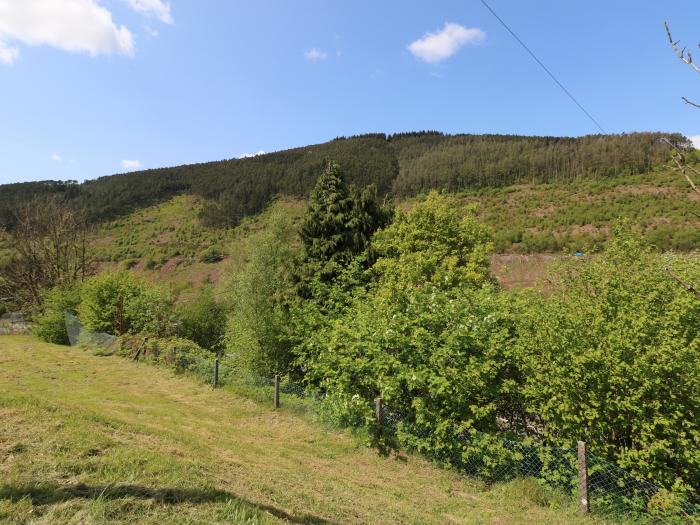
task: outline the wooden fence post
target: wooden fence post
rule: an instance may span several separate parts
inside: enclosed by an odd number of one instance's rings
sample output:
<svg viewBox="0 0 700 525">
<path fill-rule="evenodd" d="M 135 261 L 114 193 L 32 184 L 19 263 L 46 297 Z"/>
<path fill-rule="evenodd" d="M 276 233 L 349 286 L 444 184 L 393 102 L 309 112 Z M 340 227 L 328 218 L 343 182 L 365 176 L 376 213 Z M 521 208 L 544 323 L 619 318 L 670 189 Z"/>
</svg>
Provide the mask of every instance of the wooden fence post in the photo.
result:
<svg viewBox="0 0 700 525">
<path fill-rule="evenodd" d="M 274 382 L 274 408 L 276 409 L 280 408 L 280 377 L 279 375 L 275 375 Z"/>
<path fill-rule="evenodd" d="M 147 337 L 144 337 L 144 338 L 141 344 L 138 348 L 133 357 L 133 361 L 137 361 L 147 341 Z M 144 357 L 145 355 L 145 350 L 144 352 Z"/>
<path fill-rule="evenodd" d="M 380 396 L 375 398 L 375 422 L 377 435 L 381 433 L 381 420 L 382 404 L 382 400 Z"/>
<path fill-rule="evenodd" d="M 578 464 L 579 468 L 578 485 L 579 491 L 580 509 L 582 513 L 587 514 L 590 512 L 590 506 L 588 494 L 587 466 L 586 457 L 586 446 L 584 441 L 578 441 Z"/>
<path fill-rule="evenodd" d="M 214 371 L 213 388 L 217 388 L 218 387 L 219 379 L 219 361 L 218 356 L 215 360 L 214 367 Z"/>
</svg>

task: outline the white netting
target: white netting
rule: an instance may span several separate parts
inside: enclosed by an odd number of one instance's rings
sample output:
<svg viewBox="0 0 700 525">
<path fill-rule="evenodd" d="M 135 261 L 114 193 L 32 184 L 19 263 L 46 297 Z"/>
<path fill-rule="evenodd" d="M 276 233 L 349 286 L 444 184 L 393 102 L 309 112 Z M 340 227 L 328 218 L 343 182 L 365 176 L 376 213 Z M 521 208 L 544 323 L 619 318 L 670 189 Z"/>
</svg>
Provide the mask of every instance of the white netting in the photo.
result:
<svg viewBox="0 0 700 525">
<path fill-rule="evenodd" d="M 104 352 L 112 352 L 117 349 L 118 339 L 116 336 L 105 333 L 91 331 L 84 328 L 77 316 L 65 311 L 64 316 L 68 338 L 71 346 L 84 346 Z"/>
</svg>

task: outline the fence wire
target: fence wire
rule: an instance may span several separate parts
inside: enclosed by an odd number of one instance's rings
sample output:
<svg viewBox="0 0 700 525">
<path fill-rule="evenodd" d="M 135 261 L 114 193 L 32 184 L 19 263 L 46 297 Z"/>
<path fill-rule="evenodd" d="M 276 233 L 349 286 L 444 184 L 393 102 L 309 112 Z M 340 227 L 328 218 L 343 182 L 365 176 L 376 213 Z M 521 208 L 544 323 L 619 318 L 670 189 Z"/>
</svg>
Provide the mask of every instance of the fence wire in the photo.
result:
<svg viewBox="0 0 700 525">
<path fill-rule="evenodd" d="M 470 446 L 475 436 L 455 433 L 455 445 L 442 455 L 436 454 L 431 458 L 449 464 L 463 473 L 492 483 L 505 482 L 520 478 L 531 478 L 552 489 L 573 497 L 577 495 L 579 470 L 577 450 L 573 448 L 555 447 L 506 439 L 496 435 L 475 434 L 481 438 L 480 445 Z M 647 481 L 639 479 L 613 463 L 589 452 L 586 456 L 588 473 L 588 496 L 592 513 L 602 517 L 632 519 L 635 523 L 672 525 L 689 524 L 700 524 L 700 501 L 693 495 L 682 497 L 670 493 Z M 219 386 L 235 384 L 267 389 L 272 400 L 275 378 L 240 371 L 231 357 L 224 356 L 219 359 Z M 396 436 L 413 434 L 417 438 L 425 438 L 429 433 L 428 429 L 416 427 L 407 414 L 382 405 L 380 420 L 381 433 Z M 283 377 L 280 382 L 280 393 L 317 402 L 322 400 L 323 396 Z M 208 382 L 212 382 L 216 359 L 199 360 L 194 371 Z M 485 437 L 492 447 L 481 446 Z"/>
<path fill-rule="evenodd" d="M 448 464 L 466 474 L 491 483 L 505 482 L 518 478 L 533 478 L 545 486 L 573 497 L 578 493 L 579 472 L 578 449 L 547 446 L 541 443 L 510 440 L 496 435 L 477 432 L 468 435 L 455 432 L 453 445 L 445 447 L 441 453 L 433 453 L 431 458 Z M 671 525 L 690 524 L 700 524 L 700 497 L 696 494 L 675 494 L 663 489 L 648 481 L 639 478 L 608 460 L 587 451 L 586 456 L 588 500 L 592 513 L 602 517 L 631 519 L 634 523 Z M 386 435 L 404 437 L 412 435 L 421 439 L 429 437 L 430 433 L 426 428 L 415 425 L 407 414 L 386 406 L 381 406 L 381 430 Z"/>
<path fill-rule="evenodd" d="M 492 483 L 505 482 L 519 478 L 531 478 L 552 489 L 573 497 L 577 494 L 579 469 L 577 450 L 572 448 L 546 446 L 540 443 L 510 440 L 497 435 L 480 433 L 462 434 L 455 432 L 453 442 L 440 453 L 433 453 L 431 459 L 446 463 L 466 474 Z M 700 497 L 694 494 L 679 495 L 668 492 L 648 481 L 640 479 L 611 462 L 590 452 L 586 454 L 588 480 L 588 496 L 591 512 L 602 517 L 631 519 L 634 523 L 671 525 L 700 524 Z M 207 383 L 214 384 L 217 367 L 216 386 L 234 385 L 261 389 L 272 399 L 276 379 L 241 370 L 233 356 L 206 357 L 173 350 L 171 355 L 160 356 L 159 361 L 178 370 L 194 374 Z M 410 444 L 412 437 L 423 439 L 430 438 L 430 429 L 416 425 L 409 414 L 382 404 L 379 425 L 382 434 Z M 108 334 L 91 332 L 85 329 L 74 315 L 66 313 L 65 318 L 71 346 L 91 346 L 103 353 L 113 353 L 118 345 L 118 339 Z M 324 395 L 284 377 L 280 381 L 280 393 L 317 403 L 323 399 Z"/>
</svg>

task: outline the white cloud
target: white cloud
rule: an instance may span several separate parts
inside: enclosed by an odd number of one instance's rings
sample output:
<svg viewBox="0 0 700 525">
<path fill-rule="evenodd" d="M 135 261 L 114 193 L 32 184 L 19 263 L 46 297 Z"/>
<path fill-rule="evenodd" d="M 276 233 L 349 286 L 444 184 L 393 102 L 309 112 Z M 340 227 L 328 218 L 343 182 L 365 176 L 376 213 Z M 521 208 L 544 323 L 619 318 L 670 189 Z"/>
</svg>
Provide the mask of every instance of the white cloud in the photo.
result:
<svg viewBox="0 0 700 525">
<path fill-rule="evenodd" d="M 94 0 L 0 0 L 0 62 L 10 64 L 19 56 L 19 48 L 9 46 L 9 42 L 19 42 L 29 45 L 47 45 L 71 52 L 86 52 L 92 55 L 107 54 L 115 52 L 130 56 L 134 53 L 133 34 L 123 25 L 118 27 L 113 21 L 111 13 Z"/>
<path fill-rule="evenodd" d="M 485 40 L 486 34 L 484 31 L 478 28 L 467 28 L 458 24 L 452 23 L 446 23 L 443 29 L 432 33 L 427 33 L 421 38 L 408 45 L 409 51 L 418 58 L 427 63 L 436 63 L 445 60 L 457 52 L 460 48 L 466 44 L 480 44 Z"/>
<path fill-rule="evenodd" d="M 693 144 L 694 147 L 698 149 L 700 149 L 700 135 L 693 135 L 695 136 L 690 136 L 689 138 Z"/>
<path fill-rule="evenodd" d="M 256 153 L 244 153 L 238 156 L 239 159 L 255 157 L 257 156 L 264 155 L 266 152 L 264 150 L 260 150 Z"/>
<path fill-rule="evenodd" d="M 10 47 L 6 44 L 0 40 L 0 63 L 10 65 L 19 57 L 19 49 L 16 47 Z"/>
<path fill-rule="evenodd" d="M 122 168 L 129 170 L 137 170 L 142 168 L 143 164 L 138 160 L 130 160 L 126 159 L 121 161 L 121 164 Z"/>
<path fill-rule="evenodd" d="M 56 162 L 62 162 L 63 160 L 63 159 L 60 155 L 56 153 L 52 153 L 50 157 L 51 159 L 52 160 Z"/>
<path fill-rule="evenodd" d="M 161 0 L 126 0 L 130 7 L 137 12 L 143 13 L 149 16 L 154 16 L 164 23 L 169 24 L 174 24 L 174 21 L 172 17 L 170 4 Z"/>
<path fill-rule="evenodd" d="M 305 50 L 304 55 L 306 59 L 312 62 L 316 62 L 321 61 L 326 59 L 328 54 L 317 48 L 313 48 L 306 51 Z"/>
</svg>

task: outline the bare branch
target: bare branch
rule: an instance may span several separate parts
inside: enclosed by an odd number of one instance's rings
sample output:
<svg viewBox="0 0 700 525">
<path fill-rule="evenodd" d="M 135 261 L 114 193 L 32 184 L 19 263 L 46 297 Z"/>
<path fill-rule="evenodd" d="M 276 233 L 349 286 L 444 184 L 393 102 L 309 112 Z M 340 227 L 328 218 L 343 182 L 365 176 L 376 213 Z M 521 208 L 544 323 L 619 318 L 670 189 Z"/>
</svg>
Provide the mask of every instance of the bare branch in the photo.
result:
<svg viewBox="0 0 700 525">
<path fill-rule="evenodd" d="M 676 165 L 676 170 L 679 171 L 686 180 L 692 189 L 696 194 L 700 195 L 700 188 L 698 188 L 693 180 L 688 173 L 687 170 L 692 171 L 696 176 L 700 176 L 700 171 L 689 165 L 685 162 L 685 156 L 679 149 L 679 148 L 666 138 L 660 139 L 671 146 L 672 150 L 671 158 Z"/>
<path fill-rule="evenodd" d="M 700 298 L 700 292 L 695 286 L 691 284 L 686 282 L 682 279 L 669 268 L 664 268 L 668 274 L 689 292 L 696 296 L 696 298 Z"/>
<path fill-rule="evenodd" d="M 693 106 L 697 108 L 700 108 L 700 104 L 698 104 L 690 100 L 686 97 L 681 97 L 684 102 L 689 105 Z"/>
<path fill-rule="evenodd" d="M 694 63 L 691 53 L 688 50 L 687 52 L 685 46 L 682 50 L 678 46 L 678 41 L 673 40 L 669 26 L 667 22 L 664 23 L 669 41 L 676 54 L 681 61 L 690 66 L 698 73 L 700 73 L 700 67 Z"/>
<path fill-rule="evenodd" d="M 0 267 L 0 294 L 13 297 L 13 302 L 22 307 L 35 307 L 41 305 L 43 291 L 58 285 L 68 285 L 80 281 L 93 272 L 93 261 L 89 245 L 89 229 L 83 214 L 67 205 L 63 199 L 56 195 L 37 196 L 31 201 L 18 206 L 15 210 L 16 225 L 9 236 L 10 259 Z"/>
</svg>

